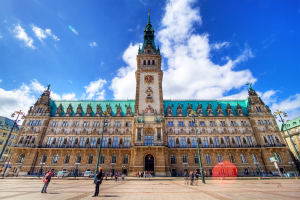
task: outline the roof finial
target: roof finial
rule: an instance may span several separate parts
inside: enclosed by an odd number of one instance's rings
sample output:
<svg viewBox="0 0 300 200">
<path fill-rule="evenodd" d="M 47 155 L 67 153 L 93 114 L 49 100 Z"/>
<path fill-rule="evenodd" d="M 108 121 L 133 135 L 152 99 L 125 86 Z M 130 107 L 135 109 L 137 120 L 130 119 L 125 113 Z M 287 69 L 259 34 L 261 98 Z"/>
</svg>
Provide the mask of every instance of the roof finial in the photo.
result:
<svg viewBox="0 0 300 200">
<path fill-rule="evenodd" d="M 149 11 L 148 16 L 149 14 L 148 24 L 151 24 L 150 19 L 150 8 Z"/>
</svg>

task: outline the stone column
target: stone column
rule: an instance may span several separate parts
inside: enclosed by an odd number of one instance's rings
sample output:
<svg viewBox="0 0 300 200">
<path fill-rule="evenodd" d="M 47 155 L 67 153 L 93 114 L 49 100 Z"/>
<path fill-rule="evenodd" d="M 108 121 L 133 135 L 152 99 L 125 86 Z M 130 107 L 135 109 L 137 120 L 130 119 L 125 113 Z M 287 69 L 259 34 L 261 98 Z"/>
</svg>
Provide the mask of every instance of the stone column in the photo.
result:
<svg viewBox="0 0 300 200">
<path fill-rule="evenodd" d="M 144 142 L 144 128 L 142 128 L 141 131 L 141 142 Z"/>
<path fill-rule="evenodd" d="M 154 144 L 155 143 L 159 142 L 157 140 L 157 128 L 155 128 L 154 140 Z"/>
</svg>

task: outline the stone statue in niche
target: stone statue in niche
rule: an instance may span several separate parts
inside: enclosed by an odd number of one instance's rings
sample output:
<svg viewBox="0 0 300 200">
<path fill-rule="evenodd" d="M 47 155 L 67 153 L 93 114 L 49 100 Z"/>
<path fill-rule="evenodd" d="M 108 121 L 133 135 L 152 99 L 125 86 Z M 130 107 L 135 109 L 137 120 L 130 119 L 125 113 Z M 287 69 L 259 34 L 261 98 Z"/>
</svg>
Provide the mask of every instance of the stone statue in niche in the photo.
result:
<svg viewBox="0 0 300 200">
<path fill-rule="evenodd" d="M 148 87 L 148 89 L 146 91 L 147 96 L 146 97 L 146 102 L 148 103 L 152 103 L 153 101 L 153 92 L 151 88 L 152 87 Z"/>
</svg>

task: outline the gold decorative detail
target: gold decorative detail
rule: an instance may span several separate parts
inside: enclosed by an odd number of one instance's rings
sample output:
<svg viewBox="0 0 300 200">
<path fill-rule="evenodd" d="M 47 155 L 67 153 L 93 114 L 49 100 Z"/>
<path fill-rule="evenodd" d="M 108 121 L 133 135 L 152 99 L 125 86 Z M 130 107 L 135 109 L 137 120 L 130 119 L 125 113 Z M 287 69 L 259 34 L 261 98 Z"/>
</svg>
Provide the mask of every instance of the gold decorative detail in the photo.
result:
<svg viewBox="0 0 300 200">
<path fill-rule="evenodd" d="M 154 75 L 144 75 L 144 83 L 154 83 Z"/>
</svg>

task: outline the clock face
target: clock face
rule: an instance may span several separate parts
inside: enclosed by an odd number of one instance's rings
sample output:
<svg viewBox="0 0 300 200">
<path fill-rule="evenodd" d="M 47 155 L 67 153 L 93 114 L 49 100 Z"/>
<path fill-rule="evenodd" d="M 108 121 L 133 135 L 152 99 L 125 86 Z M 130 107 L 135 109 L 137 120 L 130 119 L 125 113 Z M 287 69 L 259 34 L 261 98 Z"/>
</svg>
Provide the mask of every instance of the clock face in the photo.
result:
<svg viewBox="0 0 300 200">
<path fill-rule="evenodd" d="M 144 75 L 144 82 L 147 83 L 154 83 L 154 76 L 152 75 Z"/>
</svg>

